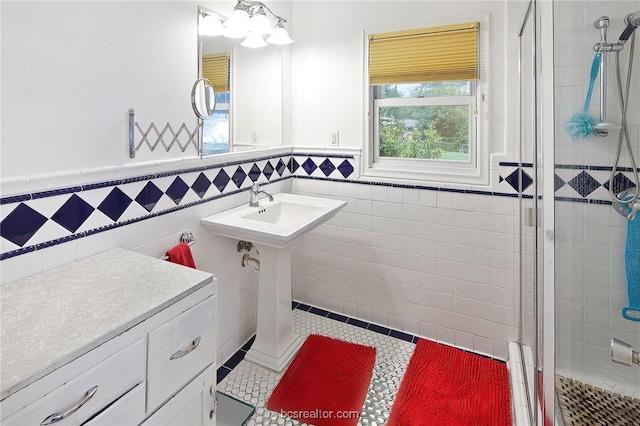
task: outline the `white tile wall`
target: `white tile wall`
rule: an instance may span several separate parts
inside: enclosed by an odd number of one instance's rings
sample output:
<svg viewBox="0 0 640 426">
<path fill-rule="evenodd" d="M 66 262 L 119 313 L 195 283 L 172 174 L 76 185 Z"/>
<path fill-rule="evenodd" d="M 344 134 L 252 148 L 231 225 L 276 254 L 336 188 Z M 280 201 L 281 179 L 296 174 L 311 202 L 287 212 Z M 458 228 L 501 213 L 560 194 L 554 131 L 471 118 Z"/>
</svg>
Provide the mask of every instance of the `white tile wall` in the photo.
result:
<svg viewBox="0 0 640 426">
<path fill-rule="evenodd" d="M 293 179 L 293 192 L 304 194 L 328 194 L 347 201 L 347 206 L 331 220 L 296 242 L 292 251 L 293 297 L 299 301 L 453 345 L 505 359 L 507 355 L 507 343 L 516 337 L 516 308 L 518 281 L 516 266 L 517 199 L 482 195 L 408 189 L 362 184 Z"/>
<path fill-rule="evenodd" d="M 626 241 L 626 221 L 609 206 L 556 202 L 556 366 L 569 377 L 588 376 L 591 383 L 602 380 L 640 390 L 640 369 L 618 365 L 610 361 L 609 339 L 615 337 L 634 346 L 637 351 L 640 347 L 640 324 L 622 318 L 620 309 L 628 304 L 626 279 L 624 268 L 624 248 Z M 555 28 L 556 142 L 556 163 L 564 164 L 612 166 L 619 132 L 613 132 L 607 138 L 589 137 L 585 141 L 574 142 L 567 136 L 562 127 L 570 115 L 581 109 L 587 89 L 589 71 L 594 53 L 591 48 L 599 39 L 599 32 L 592 25 L 593 21 L 603 15 L 610 16 L 609 41 L 615 40 L 623 29 L 622 19 L 625 15 L 638 9 L 637 2 L 599 1 L 588 2 L 563 1 L 554 3 L 555 15 L 564 17 L 555 21 Z M 640 157 L 640 97 L 631 95 L 628 115 L 630 136 L 636 158 Z M 610 121 L 620 121 L 614 70 L 614 56 L 609 56 L 609 98 L 607 103 Z M 640 93 L 640 55 L 635 54 L 631 93 Z M 600 100 L 598 91 L 599 75 L 589 113 L 597 118 Z M 620 55 L 621 64 L 628 64 L 628 45 Z M 629 166 L 627 155 L 623 155 L 622 166 Z"/>
<path fill-rule="evenodd" d="M 247 340 L 256 332 L 257 297 L 257 274 L 248 268 L 241 267 L 242 254 L 236 251 L 236 241 L 212 235 L 199 224 L 201 218 L 248 202 L 248 193 L 244 192 L 181 210 L 30 253 L 3 260 L 0 278 L 3 284 L 117 247 L 125 248 L 158 258 L 179 242 L 179 236 L 186 231 L 191 231 L 198 242 L 191 248 L 198 269 L 213 273 L 217 280 L 217 295 L 218 342 L 217 359 L 221 365 Z M 286 180 L 269 185 L 269 192 L 290 192 L 291 180 Z"/>
</svg>

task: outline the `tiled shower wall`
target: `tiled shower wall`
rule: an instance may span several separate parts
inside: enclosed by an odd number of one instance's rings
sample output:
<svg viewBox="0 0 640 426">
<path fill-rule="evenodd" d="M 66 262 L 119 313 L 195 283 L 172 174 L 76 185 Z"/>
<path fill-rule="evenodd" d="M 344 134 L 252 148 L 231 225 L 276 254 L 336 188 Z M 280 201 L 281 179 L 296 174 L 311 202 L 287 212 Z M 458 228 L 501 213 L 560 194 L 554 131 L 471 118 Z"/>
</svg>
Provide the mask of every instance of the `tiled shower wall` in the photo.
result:
<svg viewBox="0 0 640 426">
<path fill-rule="evenodd" d="M 556 201 L 556 364 L 559 372 L 576 379 L 598 384 L 604 381 L 619 392 L 640 394 L 640 369 L 615 364 L 610 361 L 610 338 L 615 337 L 640 349 L 640 323 L 624 319 L 621 315 L 621 309 L 628 304 L 626 279 L 624 267 L 624 249 L 626 241 L 626 220 L 606 204 Z M 615 154 L 618 132 L 614 131 L 606 138 L 591 136 L 581 141 L 572 141 L 562 129 L 569 116 L 582 108 L 588 82 L 588 75 L 594 53 L 592 47 L 600 38 L 599 31 L 592 26 L 593 21 L 604 15 L 610 18 L 609 41 L 615 41 L 623 29 L 622 17 L 638 9 L 638 3 L 626 1 L 555 1 L 555 15 L 563 18 L 555 20 L 555 74 L 556 96 L 556 174 L 564 180 L 564 174 L 582 170 L 596 180 L 584 175 L 583 192 L 591 194 L 586 197 L 610 200 L 606 186 Z M 640 91 L 640 55 L 636 50 L 633 76 L 628 109 L 629 131 L 636 158 L 640 157 L 640 99 L 637 95 Z M 609 55 L 609 98 L 607 104 L 609 121 L 620 122 L 620 116 L 614 70 L 614 55 Z M 597 118 L 600 102 L 598 88 L 600 81 L 599 75 L 591 104 L 590 114 Z M 629 44 L 620 55 L 620 61 L 626 71 Z M 630 166 L 625 153 L 620 164 L 625 167 Z M 564 187 L 556 193 L 563 197 L 568 188 Z M 620 389 L 620 385 L 626 385 L 628 390 Z M 557 164 L 566 165 L 562 170 Z"/>
</svg>

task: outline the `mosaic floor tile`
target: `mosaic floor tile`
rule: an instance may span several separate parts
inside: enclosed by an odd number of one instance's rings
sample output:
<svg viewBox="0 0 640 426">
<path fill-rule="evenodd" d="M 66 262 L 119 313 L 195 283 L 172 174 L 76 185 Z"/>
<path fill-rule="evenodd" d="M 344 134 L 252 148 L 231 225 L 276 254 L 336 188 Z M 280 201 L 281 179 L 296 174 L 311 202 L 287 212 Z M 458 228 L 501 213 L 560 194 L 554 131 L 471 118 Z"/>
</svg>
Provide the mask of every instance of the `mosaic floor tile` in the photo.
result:
<svg viewBox="0 0 640 426">
<path fill-rule="evenodd" d="M 304 338 L 311 334 L 320 334 L 354 343 L 376 347 L 377 351 L 373 374 L 358 424 L 369 426 L 384 425 L 388 419 L 392 404 L 416 345 L 402 340 L 297 309 L 293 313 L 294 330 Z M 231 395 L 256 407 L 256 412 L 246 424 L 250 426 L 263 425 L 300 425 L 301 423 L 264 408 L 267 400 L 284 373 L 277 373 L 243 360 L 218 385 L 218 391 Z"/>
</svg>

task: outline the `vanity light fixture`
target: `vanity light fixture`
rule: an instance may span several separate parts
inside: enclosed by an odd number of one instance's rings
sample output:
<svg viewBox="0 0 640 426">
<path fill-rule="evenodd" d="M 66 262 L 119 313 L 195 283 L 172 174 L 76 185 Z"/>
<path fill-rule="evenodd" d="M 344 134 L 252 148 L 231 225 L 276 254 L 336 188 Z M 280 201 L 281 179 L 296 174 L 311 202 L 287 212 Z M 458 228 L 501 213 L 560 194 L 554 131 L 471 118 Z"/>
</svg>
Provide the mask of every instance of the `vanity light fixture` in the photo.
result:
<svg viewBox="0 0 640 426">
<path fill-rule="evenodd" d="M 288 34 L 284 26 L 281 18 L 279 18 L 275 29 L 271 35 L 266 41 L 272 44 L 283 45 L 292 43 L 293 41 Z"/>
<path fill-rule="evenodd" d="M 202 11 L 203 23 L 207 28 L 202 30 L 202 35 L 223 35 L 230 38 L 242 38 L 246 39 L 240 45 L 252 48 L 265 47 L 267 43 L 280 45 L 289 44 L 293 42 L 283 25 L 288 21 L 274 13 L 262 2 L 250 0 L 238 0 L 233 11 L 227 20 L 223 24 L 219 17 L 213 15 Z M 277 22 L 275 28 L 272 27 L 269 18 L 270 14 Z M 207 22 L 207 18 L 217 20 L 219 24 Z M 263 36 L 269 36 L 265 41 Z"/>
<path fill-rule="evenodd" d="M 211 14 L 203 13 L 200 29 L 200 34 L 207 36 L 215 36 L 222 35 L 224 31 L 224 27 L 219 17 Z"/>
</svg>

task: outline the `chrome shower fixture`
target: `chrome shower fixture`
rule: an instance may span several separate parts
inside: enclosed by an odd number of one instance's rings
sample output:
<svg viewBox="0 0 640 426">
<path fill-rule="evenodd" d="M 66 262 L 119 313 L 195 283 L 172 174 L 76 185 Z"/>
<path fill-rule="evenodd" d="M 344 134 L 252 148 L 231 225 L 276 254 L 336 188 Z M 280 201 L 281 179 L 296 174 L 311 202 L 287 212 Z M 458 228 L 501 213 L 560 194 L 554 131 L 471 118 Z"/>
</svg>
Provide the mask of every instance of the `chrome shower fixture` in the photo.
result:
<svg viewBox="0 0 640 426">
<path fill-rule="evenodd" d="M 627 26 L 619 38 L 619 43 L 621 42 L 624 44 L 629 38 L 632 34 L 640 25 L 640 10 L 626 16 L 624 22 Z"/>
<path fill-rule="evenodd" d="M 606 29 L 609 24 L 609 18 L 605 16 L 600 17 L 594 23 L 595 28 L 601 29 L 601 41 L 595 44 L 593 48 L 595 52 L 617 52 L 622 50 L 625 44 L 634 32 L 640 25 L 640 10 L 628 15 L 624 18 L 624 23 L 627 25 L 619 37 L 617 42 L 611 43 L 606 42 Z"/>
</svg>

